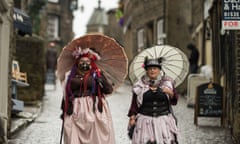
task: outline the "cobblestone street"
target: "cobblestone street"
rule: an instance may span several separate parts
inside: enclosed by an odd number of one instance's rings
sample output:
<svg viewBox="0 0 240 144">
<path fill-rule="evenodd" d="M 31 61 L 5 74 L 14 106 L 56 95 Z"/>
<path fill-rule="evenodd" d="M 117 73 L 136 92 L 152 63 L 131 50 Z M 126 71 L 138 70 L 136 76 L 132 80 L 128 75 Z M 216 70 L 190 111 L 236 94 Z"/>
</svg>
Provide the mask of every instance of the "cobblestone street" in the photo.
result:
<svg viewBox="0 0 240 144">
<path fill-rule="evenodd" d="M 43 100 L 43 107 L 41 115 L 32 123 L 28 126 L 23 129 L 18 133 L 10 140 L 9 139 L 9 144 L 59 144 L 60 138 L 61 126 L 62 122 L 59 117 L 61 112 L 60 107 L 62 93 L 60 85 L 58 83 L 56 91 L 52 90 L 48 86 L 46 90 L 46 95 Z M 194 108 L 188 108 L 184 96 L 179 99 L 178 105 L 173 107 L 173 108 L 178 119 L 179 135 L 179 143 L 182 144 L 232 144 L 230 133 L 224 129 L 220 127 L 220 120 L 215 118 L 208 119 L 204 118 L 198 118 L 198 122 L 200 126 L 195 126 L 193 122 L 194 122 Z M 131 86 L 126 82 L 114 93 L 109 97 L 107 97 L 108 102 L 111 109 L 114 125 L 116 140 L 116 144 L 130 144 L 130 140 L 128 139 L 127 132 L 128 117 L 127 116 L 128 109 L 131 101 Z"/>
<path fill-rule="evenodd" d="M 61 90 L 59 84 L 55 92 L 51 86 L 46 87 L 46 94 L 43 98 L 43 101 L 42 112 L 36 120 L 24 129 L 20 131 L 17 135 L 12 138 L 9 143 L 12 144 L 59 144 L 60 142 L 61 125 L 60 112 L 61 114 L 60 106 L 62 94 Z"/>
</svg>

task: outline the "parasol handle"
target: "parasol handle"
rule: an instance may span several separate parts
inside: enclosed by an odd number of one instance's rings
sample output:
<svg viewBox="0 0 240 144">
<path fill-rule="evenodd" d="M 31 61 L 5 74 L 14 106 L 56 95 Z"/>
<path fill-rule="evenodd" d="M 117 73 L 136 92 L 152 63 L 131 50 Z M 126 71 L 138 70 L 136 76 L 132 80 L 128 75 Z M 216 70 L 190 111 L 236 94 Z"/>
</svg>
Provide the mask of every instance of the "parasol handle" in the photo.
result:
<svg viewBox="0 0 240 144">
<path fill-rule="evenodd" d="M 103 85 L 101 80 L 98 79 L 101 78 L 101 70 L 100 69 L 96 69 L 93 76 L 96 80 L 98 84 L 102 89 L 103 87 Z"/>
<path fill-rule="evenodd" d="M 98 79 L 101 75 L 101 70 L 100 69 L 96 69 Z"/>
</svg>

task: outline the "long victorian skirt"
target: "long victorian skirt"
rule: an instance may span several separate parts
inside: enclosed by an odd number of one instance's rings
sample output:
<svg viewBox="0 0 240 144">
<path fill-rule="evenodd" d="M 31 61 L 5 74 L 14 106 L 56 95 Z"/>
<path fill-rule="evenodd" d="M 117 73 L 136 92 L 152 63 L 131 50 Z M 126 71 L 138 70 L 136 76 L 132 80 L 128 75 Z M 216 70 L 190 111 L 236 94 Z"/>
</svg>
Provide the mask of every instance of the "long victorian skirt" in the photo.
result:
<svg viewBox="0 0 240 144">
<path fill-rule="evenodd" d="M 157 117 L 146 116 L 141 114 L 138 114 L 137 117 L 136 125 L 134 129 L 132 140 L 132 144 L 146 144 L 149 142 L 156 142 L 156 144 L 176 144 L 177 129 L 176 122 L 172 114 L 165 115 Z"/>
<path fill-rule="evenodd" d="M 73 114 L 69 116 L 65 116 L 64 119 L 64 140 L 65 144 L 115 144 L 115 140 L 113 127 L 111 114 L 107 103 L 105 99 L 102 99 L 103 105 L 103 109 L 102 113 L 99 112 L 97 108 L 97 102 L 96 100 L 95 109 L 95 113 L 93 110 L 93 99 L 89 96 L 86 97 L 74 98 Z"/>
</svg>

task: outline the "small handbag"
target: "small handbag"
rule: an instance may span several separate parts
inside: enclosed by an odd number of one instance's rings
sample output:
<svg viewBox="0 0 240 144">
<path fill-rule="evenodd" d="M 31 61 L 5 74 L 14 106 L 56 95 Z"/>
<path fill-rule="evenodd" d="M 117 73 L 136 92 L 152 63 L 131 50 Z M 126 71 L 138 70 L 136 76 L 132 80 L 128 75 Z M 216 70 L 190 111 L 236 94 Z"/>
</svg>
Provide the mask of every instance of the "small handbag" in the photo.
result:
<svg viewBox="0 0 240 144">
<path fill-rule="evenodd" d="M 133 134 L 135 126 L 134 124 L 133 126 L 129 126 L 128 129 L 128 133 L 129 139 L 132 139 Z"/>
<path fill-rule="evenodd" d="M 151 142 L 150 140 L 145 144 L 157 144 L 156 141 Z"/>
</svg>

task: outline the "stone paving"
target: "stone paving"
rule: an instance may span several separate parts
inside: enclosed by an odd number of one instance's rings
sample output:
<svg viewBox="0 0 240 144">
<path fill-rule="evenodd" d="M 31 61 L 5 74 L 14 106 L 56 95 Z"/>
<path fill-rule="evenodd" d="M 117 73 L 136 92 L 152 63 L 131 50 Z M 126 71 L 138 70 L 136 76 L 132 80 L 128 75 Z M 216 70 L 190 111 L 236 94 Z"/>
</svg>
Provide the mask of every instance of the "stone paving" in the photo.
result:
<svg viewBox="0 0 240 144">
<path fill-rule="evenodd" d="M 230 144 L 234 143 L 231 140 L 230 131 L 220 127 L 220 118 L 206 118 L 198 117 L 198 126 L 194 125 L 194 109 L 192 108 L 188 108 L 186 103 L 186 99 L 182 97 L 178 100 L 178 105 L 173 107 L 175 114 L 178 119 L 179 135 L 179 143 L 182 144 Z"/>
<path fill-rule="evenodd" d="M 59 144 L 60 142 L 61 121 L 60 116 L 59 118 L 61 112 L 60 110 L 60 106 L 62 94 L 60 87 L 57 88 L 56 91 L 52 90 L 50 85 L 46 91 L 46 96 L 43 97 L 42 113 L 38 116 L 33 123 L 32 123 L 27 127 L 23 129 L 15 136 L 11 139 L 9 140 L 9 144 Z"/>
<path fill-rule="evenodd" d="M 30 125 L 23 129 L 13 137 L 9 140 L 9 144 L 59 144 L 61 127 L 62 122 L 59 116 L 61 112 L 60 107 L 62 93 L 60 85 L 58 83 L 56 90 L 46 89 L 46 96 L 44 96 L 42 113 Z M 194 120 L 194 109 L 187 107 L 186 99 L 182 96 L 179 100 L 178 105 L 173 107 L 173 108 L 178 119 L 179 135 L 179 143 L 182 144 L 234 144 L 231 140 L 230 132 L 225 129 L 220 127 L 220 120 L 217 118 L 198 118 L 199 126 L 195 126 L 193 122 Z M 111 110 L 115 132 L 116 144 L 130 144 L 131 142 L 127 135 L 127 129 L 128 119 L 127 114 L 128 110 L 131 100 L 131 85 L 126 82 L 115 92 L 111 96 L 107 97 L 108 102 Z"/>
</svg>

